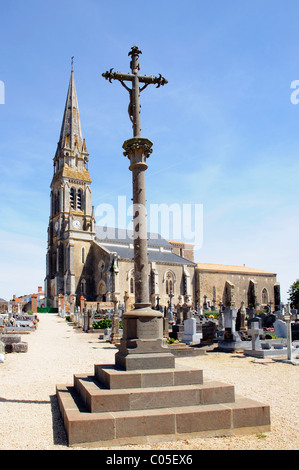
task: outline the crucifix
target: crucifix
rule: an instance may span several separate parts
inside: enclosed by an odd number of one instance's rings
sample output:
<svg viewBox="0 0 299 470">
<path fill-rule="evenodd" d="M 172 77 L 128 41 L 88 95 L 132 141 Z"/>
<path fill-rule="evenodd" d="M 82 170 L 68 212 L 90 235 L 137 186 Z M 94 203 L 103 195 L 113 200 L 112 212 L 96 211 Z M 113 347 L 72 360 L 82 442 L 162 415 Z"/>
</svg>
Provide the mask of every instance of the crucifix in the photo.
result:
<svg viewBox="0 0 299 470">
<path fill-rule="evenodd" d="M 140 116 L 140 93 L 150 84 L 156 84 L 158 88 L 168 83 L 168 82 L 160 73 L 158 77 L 153 76 L 139 75 L 140 66 L 139 61 L 139 54 L 143 54 L 142 53 L 137 46 L 133 46 L 128 54 L 131 58 L 130 66 L 132 73 L 113 72 L 113 68 L 112 68 L 101 75 L 111 83 L 114 80 L 118 80 L 129 93 L 130 99 L 128 110 L 130 119 L 133 125 L 133 137 L 141 137 Z M 132 82 L 132 88 L 128 87 L 125 82 Z M 144 84 L 140 89 L 140 83 Z"/>
<path fill-rule="evenodd" d="M 124 154 L 130 161 L 129 168 L 132 172 L 133 194 L 134 257 L 135 297 L 134 309 L 123 314 L 123 337 L 120 342 L 119 350 L 115 357 L 116 365 L 126 370 L 158 368 L 168 368 L 174 366 L 174 357 L 168 351 L 163 338 L 163 317 L 162 313 L 151 308 L 149 293 L 149 280 L 146 213 L 145 180 L 145 171 L 148 167 L 146 161 L 152 152 L 152 143 L 149 139 L 141 137 L 140 114 L 140 94 L 149 84 L 155 84 L 159 87 L 168 81 L 160 75 L 158 77 L 139 75 L 139 56 L 142 52 L 134 45 L 128 55 L 131 56 L 130 68 L 132 73 L 113 72 L 113 68 L 101 75 L 112 84 L 112 80 L 118 80 L 129 93 L 130 98 L 129 109 L 129 116 L 133 126 L 133 137 L 123 143 Z M 132 88 L 128 87 L 127 82 L 132 82 Z"/>
</svg>

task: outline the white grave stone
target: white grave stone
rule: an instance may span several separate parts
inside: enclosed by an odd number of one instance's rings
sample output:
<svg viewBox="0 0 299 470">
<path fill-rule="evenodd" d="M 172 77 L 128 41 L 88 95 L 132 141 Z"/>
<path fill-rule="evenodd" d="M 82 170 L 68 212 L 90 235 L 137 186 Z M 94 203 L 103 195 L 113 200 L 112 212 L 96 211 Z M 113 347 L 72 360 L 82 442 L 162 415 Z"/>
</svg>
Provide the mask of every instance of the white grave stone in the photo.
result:
<svg viewBox="0 0 299 470">
<path fill-rule="evenodd" d="M 286 325 L 285 321 L 278 319 L 277 318 L 273 325 L 275 330 L 275 335 L 279 338 L 286 338 L 287 336 L 287 332 Z"/>
<path fill-rule="evenodd" d="M 196 319 L 194 318 L 189 318 L 184 321 L 184 333 L 182 338 L 182 342 L 189 345 L 192 344 L 199 344 L 201 339 L 202 339 L 202 333 L 197 333 L 196 330 Z"/>
</svg>

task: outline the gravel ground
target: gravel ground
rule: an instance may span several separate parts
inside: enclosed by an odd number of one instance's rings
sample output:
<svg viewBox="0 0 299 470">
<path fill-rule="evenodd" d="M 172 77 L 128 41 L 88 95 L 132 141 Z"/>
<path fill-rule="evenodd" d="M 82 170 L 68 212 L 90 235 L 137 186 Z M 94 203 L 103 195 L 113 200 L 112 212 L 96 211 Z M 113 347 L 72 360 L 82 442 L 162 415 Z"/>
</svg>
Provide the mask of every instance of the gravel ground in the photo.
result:
<svg viewBox="0 0 299 470">
<path fill-rule="evenodd" d="M 27 335 L 22 335 L 22 341 L 28 342 L 28 352 L 6 354 L 5 362 L 0 365 L 0 450 L 76 450 L 67 446 L 67 441 L 55 394 L 56 384 L 72 384 L 74 373 L 94 373 L 94 364 L 109 364 L 114 363 L 115 346 L 97 339 L 99 335 L 83 333 L 55 314 L 39 314 L 40 321 L 37 330 Z M 121 449 L 174 450 L 299 450 L 299 408 L 298 403 L 299 367 L 275 361 L 270 358 L 260 359 L 245 357 L 240 353 L 222 353 L 210 351 L 205 356 L 175 359 L 179 363 L 203 369 L 205 378 L 235 385 L 235 393 L 269 404 L 271 409 L 271 432 L 260 434 L 233 437 L 186 439 L 174 442 L 164 442 L 156 445 L 126 446 Z"/>
</svg>

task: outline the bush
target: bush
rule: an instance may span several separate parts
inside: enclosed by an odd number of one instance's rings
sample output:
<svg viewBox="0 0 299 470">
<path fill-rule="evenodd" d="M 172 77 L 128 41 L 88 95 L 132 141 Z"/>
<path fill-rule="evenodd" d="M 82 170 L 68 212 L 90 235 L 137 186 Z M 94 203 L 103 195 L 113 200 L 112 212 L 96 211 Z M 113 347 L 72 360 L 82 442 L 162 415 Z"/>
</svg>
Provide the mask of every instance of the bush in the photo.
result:
<svg viewBox="0 0 299 470">
<path fill-rule="evenodd" d="M 102 329 L 111 328 L 112 326 L 112 320 L 107 318 L 103 319 L 102 317 L 102 319 L 94 321 L 92 325 L 92 328 L 95 329 Z M 123 328 L 123 324 L 122 321 L 119 321 L 119 328 Z"/>
<path fill-rule="evenodd" d="M 93 325 L 92 325 L 94 329 L 102 329 L 111 328 L 112 326 L 112 320 L 110 319 L 101 319 L 101 320 L 93 322 Z"/>
<path fill-rule="evenodd" d="M 167 339 L 167 343 L 170 344 L 172 344 L 176 341 L 174 340 L 176 339 L 168 337 Z"/>
</svg>

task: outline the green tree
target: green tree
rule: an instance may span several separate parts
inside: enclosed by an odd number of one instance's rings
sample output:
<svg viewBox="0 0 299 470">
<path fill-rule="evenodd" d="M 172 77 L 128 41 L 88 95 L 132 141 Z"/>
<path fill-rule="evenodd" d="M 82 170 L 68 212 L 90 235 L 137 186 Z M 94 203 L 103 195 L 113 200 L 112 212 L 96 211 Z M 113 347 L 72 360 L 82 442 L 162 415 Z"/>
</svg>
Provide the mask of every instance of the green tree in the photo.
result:
<svg viewBox="0 0 299 470">
<path fill-rule="evenodd" d="M 289 300 L 293 308 L 299 308 L 299 279 L 297 279 L 290 287 L 290 288 L 288 291 L 289 296 Z"/>
</svg>

